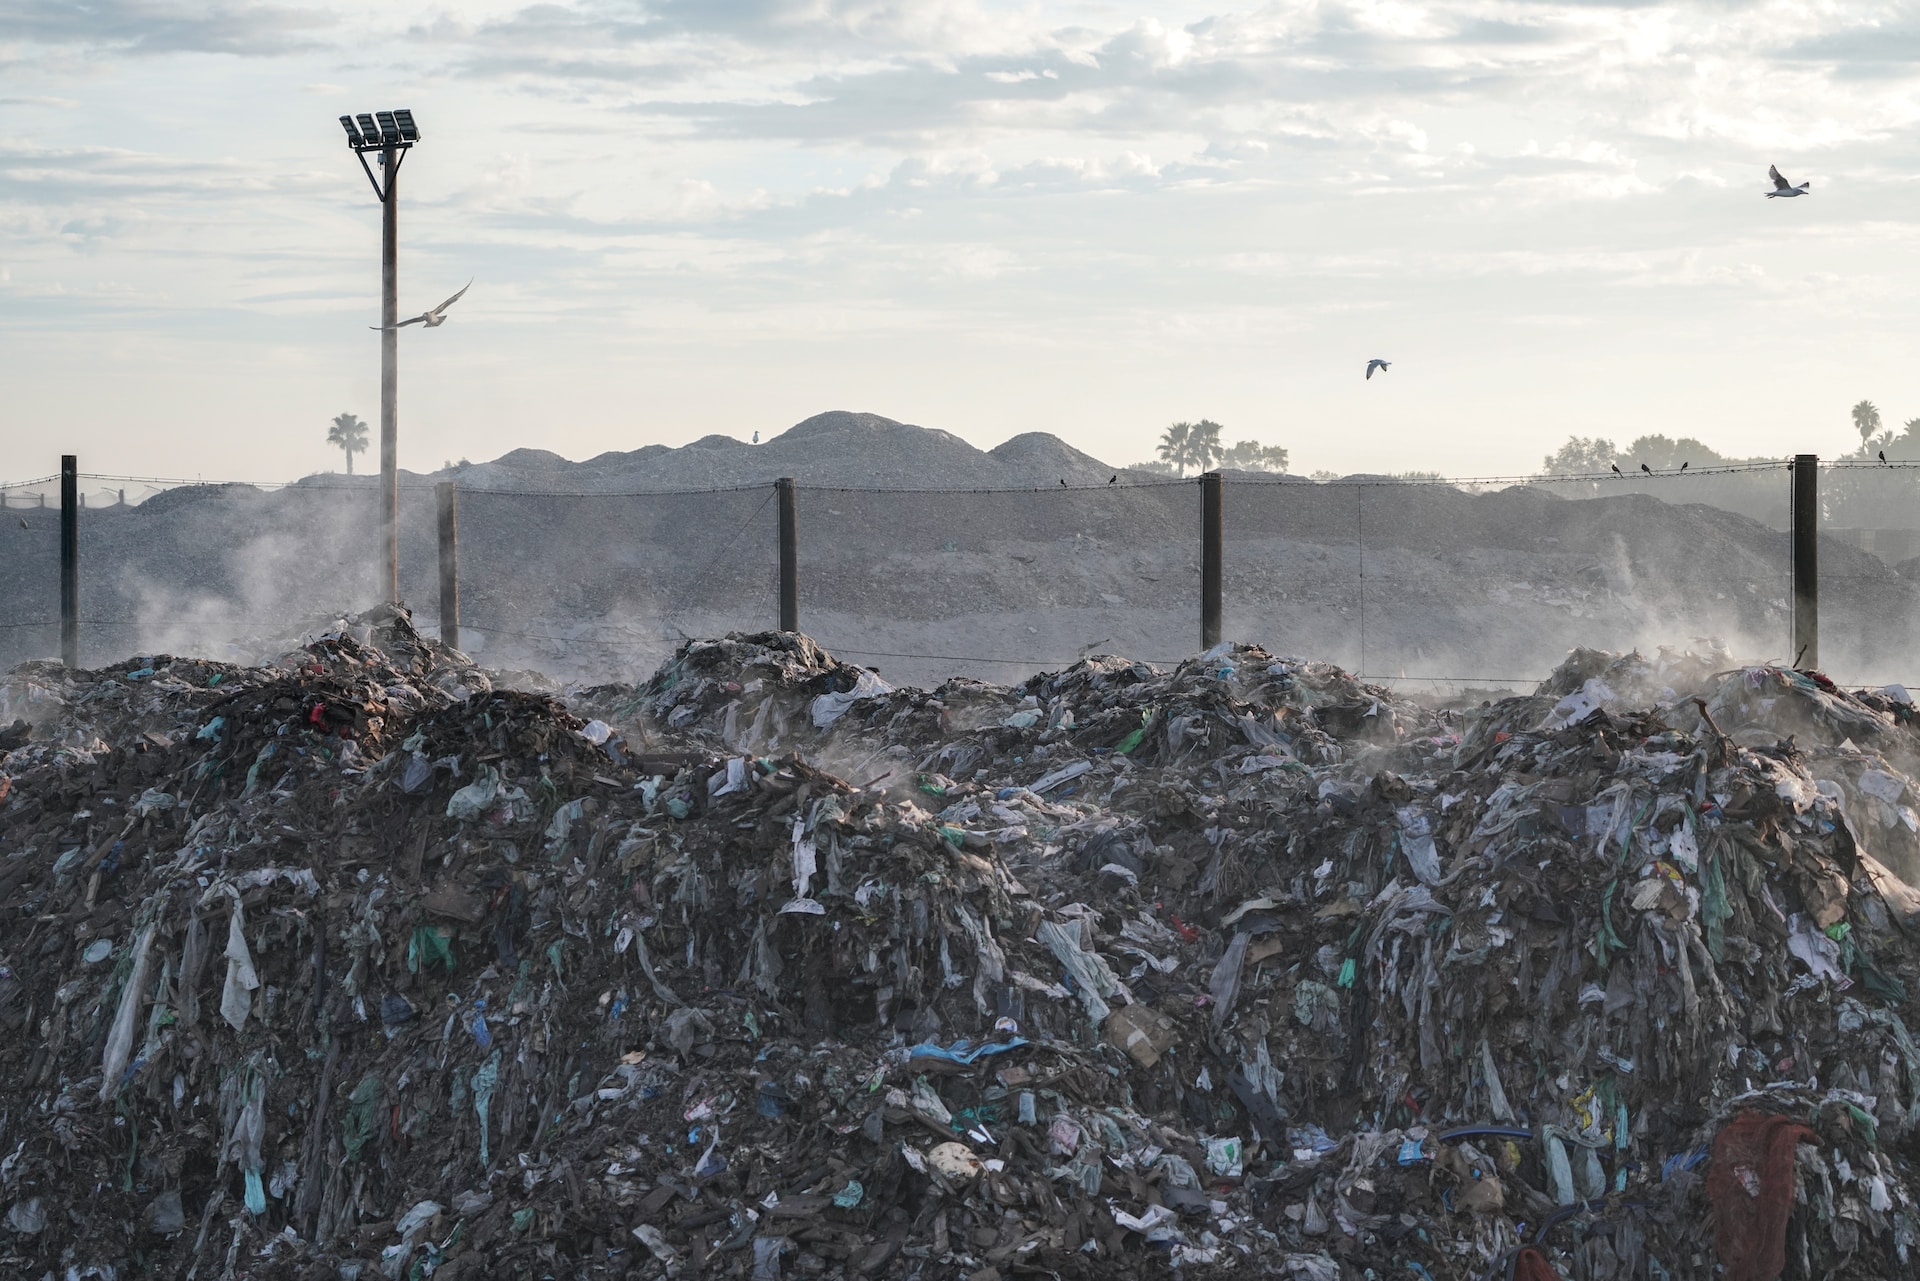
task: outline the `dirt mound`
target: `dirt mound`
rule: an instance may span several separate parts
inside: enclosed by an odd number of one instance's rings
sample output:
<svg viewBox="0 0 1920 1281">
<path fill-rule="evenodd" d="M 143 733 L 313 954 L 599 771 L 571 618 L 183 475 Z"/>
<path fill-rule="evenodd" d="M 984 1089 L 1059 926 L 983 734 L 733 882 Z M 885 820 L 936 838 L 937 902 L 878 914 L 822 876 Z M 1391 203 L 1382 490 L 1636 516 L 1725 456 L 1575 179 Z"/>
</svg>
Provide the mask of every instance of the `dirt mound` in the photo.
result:
<svg viewBox="0 0 1920 1281">
<path fill-rule="evenodd" d="M 654 446 L 627 453 L 611 452 L 579 465 L 542 451 L 518 450 L 493 462 L 462 467 L 453 478 L 468 486 L 542 490 L 665 489 L 767 484 L 788 475 L 807 485 L 984 488 L 1014 488 L 1056 484 L 1061 477 L 1076 485 L 1104 483 L 1115 470 L 1044 433 L 1025 434 L 984 452 L 950 432 L 906 424 L 872 413 L 829 411 L 806 419 L 754 446 L 730 436 L 709 436 L 673 450 Z"/>
</svg>

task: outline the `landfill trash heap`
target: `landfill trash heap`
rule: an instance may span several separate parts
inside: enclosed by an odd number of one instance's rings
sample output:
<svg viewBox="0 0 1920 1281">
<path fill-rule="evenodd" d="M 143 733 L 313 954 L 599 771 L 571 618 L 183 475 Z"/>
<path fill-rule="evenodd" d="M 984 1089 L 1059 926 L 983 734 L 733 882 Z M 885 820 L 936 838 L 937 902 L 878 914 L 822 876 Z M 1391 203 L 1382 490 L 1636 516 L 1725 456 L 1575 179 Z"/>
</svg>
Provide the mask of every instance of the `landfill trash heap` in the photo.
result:
<svg viewBox="0 0 1920 1281">
<path fill-rule="evenodd" d="M 263 668 L 149 655 L 92 673 L 27 663 L 0 685 L 0 1274 L 55 1278 L 1001 1278 L 1164 1274 L 1298 1278 L 1872 1278 L 1914 1275 L 1920 1052 L 1910 1033 L 1920 919 L 1920 731 L 1906 690 L 1843 691 L 1815 673 L 1577 650 L 1536 693 L 1462 711 L 1433 711 L 1328 666 L 1225 645 L 1168 670 L 1105 656 L 1009 688 L 956 679 L 930 692 L 895 688 L 790 633 L 687 642 L 648 684 L 554 693 L 505 689 L 391 608 L 350 620 Z"/>
</svg>

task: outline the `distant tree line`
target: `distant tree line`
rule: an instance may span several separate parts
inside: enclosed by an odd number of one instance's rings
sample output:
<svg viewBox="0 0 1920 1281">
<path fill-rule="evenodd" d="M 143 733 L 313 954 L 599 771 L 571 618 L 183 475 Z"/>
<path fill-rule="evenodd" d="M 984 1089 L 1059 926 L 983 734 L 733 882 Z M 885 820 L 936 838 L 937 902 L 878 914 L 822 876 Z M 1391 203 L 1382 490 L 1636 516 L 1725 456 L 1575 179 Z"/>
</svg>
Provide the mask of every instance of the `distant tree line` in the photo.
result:
<svg viewBox="0 0 1920 1281">
<path fill-rule="evenodd" d="M 1905 420 L 1899 433 L 1883 428 L 1880 411 L 1871 401 L 1863 400 L 1852 407 L 1851 415 L 1856 432 L 1861 436 L 1862 445 L 1856 457 L 1875 458 L 1884 453 L 1888 461 L 1920 461 L 1920 417 Z"/>
<path fill-rule="evenodd" d="M 1223 425 L 1208 419 L 1196 422 L 1177 422 L 1170 425 L 1162 435 L 1155 460 L 1134 466 L 1131 470 L 1167 475 L 1186 476 L 1189 471 L 1228 470 L 1275 473 L 1286 473 L 1290 456 L 1284 447 L 1264 445 L 1255 439 L 1242 440 L 1228 446 L 1222 444 Z"/>
<path fill-rule="evenodd" d="M 1637 437 L 1623 449 L 1605 438 L 1572 436 L 1556 452 L 1544 458 L 1541 470 L 1547 476 L 1567 476 L 1605 473 L 1617 465 L 1623 472 L 1637 472 L 1642 464 L 1658 471 L 1677 469 L 1685 462 L 1693 467 L 1715 466 L 1740 461 L 1722 455 L 1695 438 L 1685 437 L 1675 439 L 1658 434 Z"/>
<path fill-rule="evenodd" d="M 1643 463 L 1656 471 L 1676 470 L 1684 461 L 1694 468 L 1767 460 L 1726 456 L 1692 437 L 1671 438 L 1656 434 L 1639 436 L 1623 448 L 1604 438 L 1572 436 L 1554 453 L 1544 457 L 1540 473 L 1549 477 L 1606 473 L 1613 465 L 1625 472 L 1636 472 Z M 1899 432 L 1883 428 L 1880 410 L 1870 401 L 1862 400 L 1852 407 L 1849 417 L 1862 442 L 1859 449 L 1843 457 L 1876 460 L 1883 453 L 1888 461 L 1920 461 L 1920 417 L 1907 420 Z"/>
</svg>

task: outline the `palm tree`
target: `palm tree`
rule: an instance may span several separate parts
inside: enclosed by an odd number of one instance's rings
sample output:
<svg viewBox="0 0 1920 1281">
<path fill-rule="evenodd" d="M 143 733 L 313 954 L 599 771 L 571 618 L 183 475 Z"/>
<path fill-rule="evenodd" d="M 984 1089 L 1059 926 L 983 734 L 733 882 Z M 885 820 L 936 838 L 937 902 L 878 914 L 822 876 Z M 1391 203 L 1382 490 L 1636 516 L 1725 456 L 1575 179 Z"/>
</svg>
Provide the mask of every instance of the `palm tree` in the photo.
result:
<svg viewBox="0 0 1920 1281">
<path fill-rule="evenodd" d="M 1865 453 L 1873 437 L 1881 429 L 1881 418 L 1879 410 L 1871 401 L 1863 400 L 1852 408 L 1851 415 L 1856 430 L 1862 438 L 1862 453 Z"/>
<path fill-rule="evenodd" d="M 1193 425 L 1191 436 L 1190 456 L 1196 468 L 1204 470 L 1214 467 L 1225 454 L 1221 441 L 1222 425 L 1206 418 Z"/>
<path fill-rule="evenodd" d="M 1164 433 L 1156 452 L 1161 460 L 1177 469 L 1178 473 L 1183 476 L 1188 463 L 1193 423 L 1179 422 L 1170 425 Z"/>
<path fill-rule="evenodd" d="M 1190 466 L 1203 470 L 1213 465 L 1225 453 L 1220 441 L 1221 425 L 1204 419 L 1196 423 L 1178 422 L 1170 425 L 1163 434 L 1157 453 L 1162 460 L 1174 466 L 1182 477 Z"/>
<path fill-rule="evenodd" d="M 348 476 L 353 474 L 352 460 L 355 453 L 367 451 L 368 445 L 368 429 L 366 424 L 350 413 L 342 413 L 334 418 L 328 436 L 328 443 L 342 449 L 346 456 Z"/>
</svg>

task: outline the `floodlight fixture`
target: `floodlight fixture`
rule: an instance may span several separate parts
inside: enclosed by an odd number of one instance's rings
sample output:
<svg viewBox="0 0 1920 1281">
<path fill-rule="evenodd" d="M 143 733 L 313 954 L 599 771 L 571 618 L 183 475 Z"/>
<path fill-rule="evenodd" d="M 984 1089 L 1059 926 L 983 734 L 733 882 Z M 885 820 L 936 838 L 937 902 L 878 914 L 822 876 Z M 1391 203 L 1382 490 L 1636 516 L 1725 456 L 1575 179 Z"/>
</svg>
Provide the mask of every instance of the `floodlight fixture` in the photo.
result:
<svg viewBox="0 0 1920 1281">
<path fill-rule="evenodd" d="M 340 116 L 341 125 L 383 209 L 382 229 L 381 346 L 381 483 L 384 544 L 381 571 L 382 589 L 388 600 L 398 600 L 397 382 L 397 176 L 406 152 L 421 139 L 411 110 L 396 109 Z M 382 173 L 377 178 L 367 153 L 373 153 Z"/>
<path fill-rule="evenodd" d="M 405 152 L 421 139 L 411 111 L 406 108 L 340 116 L 340 122 L 347 135 L 350 148 L 359 158 L 377 198 L 384 203 L 388 196 L 367 158 L 367 153 L 376 153 L 374 163 L 387 171 L 390 187 L 392 173 L 397 171 Z"/>
</svg>

